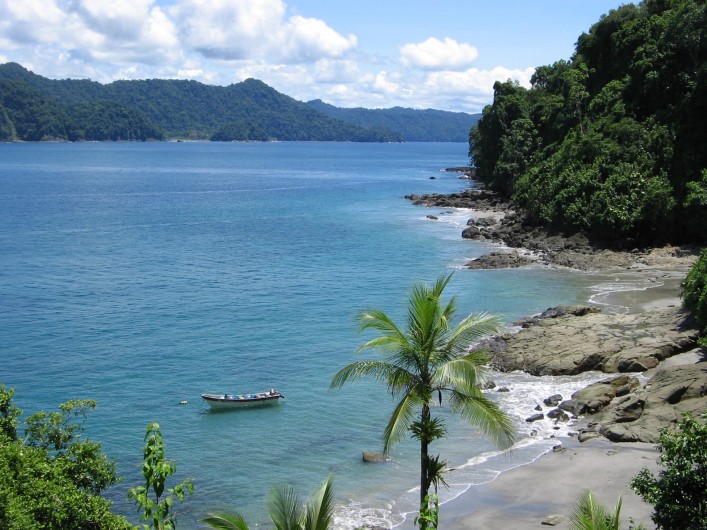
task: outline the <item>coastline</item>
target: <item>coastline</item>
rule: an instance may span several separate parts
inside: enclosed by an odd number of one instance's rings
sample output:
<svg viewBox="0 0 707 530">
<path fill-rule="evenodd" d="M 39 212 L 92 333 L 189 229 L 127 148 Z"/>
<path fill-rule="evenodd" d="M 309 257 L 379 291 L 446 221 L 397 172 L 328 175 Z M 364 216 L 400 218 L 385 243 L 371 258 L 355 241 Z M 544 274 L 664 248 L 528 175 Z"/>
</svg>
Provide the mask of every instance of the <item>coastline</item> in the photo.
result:
<svg viewBox="0 0 707 530">
<path fill-rule="evenodd" d="M 659 453 L 654 444 L 645 442 L 613 442 L 601 436 L 580 442 L 576 436 L 557 437 L 555 446 L 531 462 L 510 468 L 488 482 L 472 485 L 464 492 L 440 506 L 439 527 L 448 530 L 462 530 L 468 528 L 503 528 L 507 530 L 521 530 L 551 526 L 568 529 L 568 518 L 583 490 L 588 489 L 600 502 L 612 510 L 621 496 L 623 526 L 642 523 L 648 528 L 655 528 L 650 518 L 653 508 L 636 495 L 627 484 L 644 467 L 654 472 L 660 469 L 657 462 Z M 659 309 L 681 307 L 681 283 L 694 261 L 694 249 L 667 248 L 617 252 L 590 248 L 582 240 L 578 245 L 568 244 L 566 249 L 561 237 L 554 236 L 550 248 L 546 234 L 535 240 L 499 237 L 493 230 L 504 224 L 502 219 L 514 215 L 507 205 L 490 202 L 486 192 L 479 192 L 480 200 L 470 199 L 466 193 L 462 203 L 449 204 L 444 196 L 406 197 L 423 206 L 471 208 L 469 226 L 481 226 L 481 230 L 471 230 L 479 236 L 467 237 L 468 231 L 461 237 L 468 239 L 492 240 L 498 244 L 502 259 L 488 267 L 486 260 L 480 268 L 505 268 L 517 266 L 532 266 L 567 267 L 596 276 L 601 286 L 587 301 L 609 314 L 636 314 Z M 396 527 L 402 530 L 414 529 L 414 514 L 409 514 L 407 519 Z M 586 420 L 580 418 L 575 420 L 573 427 L 578 430 Z M 479 223 L 479 219 L 495 218 L 493 223 Z M 530 256 L 530 260 L 517 259 L 517 255 Z"/>
<path fill-rule="evenodd" d="M 622 501 L 622 526 L 643 524 L 649 529 L 654 527 L 651 520 L 652 508 L 633 492 L 627 483 L 644 467 L 656 472 L 659 468 L 657 461 L 660 454 L 654 444 L 642 442 L 613 442 L 601 437 L 579 443 L 576 436 L 557 437 L 555 446 L 530 462 L 521 464 L 499 473 L 497 477 L 487 482 L 470 485 L 467 490 L 440 506 L 439 527 L 448 530 L 464 530 L 470 528 L 503 528 L 509 530 L 551 527 L 568 529 L 568 519 L 582 491 L 587 489 L 604 505 L 613 510 L 620 496 Z M 615 314 L 631 314 L 680 305 L 680 283 L 684 275 L 682 266 L 660 270 L 630 269 L 603 271 L 599 277 L 607 282 L 612 278 L 632 287 L 598 292 L 588 301 L 601 307 L 610 307 Z M 395 528 L 402 530 L 414 530 L 414 514 L 409 514 L 407 519 Z M 582 418 L 575 420 L 574 428 L 580 427 L 583 423 Z M 648 278 L 644 288 L 639 280 Z"/>
</svg>

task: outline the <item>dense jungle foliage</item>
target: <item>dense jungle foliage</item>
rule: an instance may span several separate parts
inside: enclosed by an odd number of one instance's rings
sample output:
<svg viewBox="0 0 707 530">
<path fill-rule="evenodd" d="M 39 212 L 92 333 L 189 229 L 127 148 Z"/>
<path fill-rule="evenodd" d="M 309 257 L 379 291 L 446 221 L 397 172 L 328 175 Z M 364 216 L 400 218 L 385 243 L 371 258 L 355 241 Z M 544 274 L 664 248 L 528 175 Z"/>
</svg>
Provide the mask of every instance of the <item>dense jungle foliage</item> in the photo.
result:
<svg viewBox="0 0 707 530">
<path fill-rule="evenodd" d="M 142 114 L 118 103 L 102 100 L 62 106 L 32 89 L 22 82 L 0 80 L 0 140 L 23 140 L 27 141 L 58 140 L 78 141 L 83 140 L 110 141 L 132 141 L 159 140 L 164 137 L 157 127 Z"/>
<path fill-rule="evenodd" d="M 531 221 L 552 225 L 566 231 L 583 231 L 598 241 L 618 245 L 670 242 L 707 243 L 707 24 L 705 0 L 646 0 L 639 5 L 628 4 L 613 10 L 578 38 L 573 58 L 537 68 L 528 90 L 510 81 L 494 84 L 494 99 L 470 134 L 470 155 L 480 178 L 489 187 L 507 195 L 527 211 Z"/>
<path fill-rule="evenodd" d="M 0 64 L 0 140 L 137 140 L 171 138 L 231 140 L 330 141 L 395 142 L 403 141 L 403 135 L 380 127 L 369 128 L 335 119 L 279 92 L 260 81 L 251 79 L 225 87 L 206 85 L 195 81 L 154 79 L 150 80 L 118 81 L 105 85 L 87 80 L 51 80 L 35 74 L 15 63 Z"/>
</svg>

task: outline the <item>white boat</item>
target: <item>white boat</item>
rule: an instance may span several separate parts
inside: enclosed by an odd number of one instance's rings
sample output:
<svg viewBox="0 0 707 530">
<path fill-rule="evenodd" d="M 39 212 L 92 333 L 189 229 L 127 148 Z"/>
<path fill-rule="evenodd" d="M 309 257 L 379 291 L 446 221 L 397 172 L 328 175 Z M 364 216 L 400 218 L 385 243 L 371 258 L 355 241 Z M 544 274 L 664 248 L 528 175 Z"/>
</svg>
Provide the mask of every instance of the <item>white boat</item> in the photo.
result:
<svg viewBox="0 0 707 530">
<path fill-rule="evenodd" d="M 277 404 L 279 399 L 284 397 L 281 393 L 274 389 L 268 391 L 240 394 L 232 394 L 228 393 L 222 394 L 202 394 L 201 396 L 210 406 L 214 410 L 220 410 L 267 406 L 271 406 Z"/>
</svg>

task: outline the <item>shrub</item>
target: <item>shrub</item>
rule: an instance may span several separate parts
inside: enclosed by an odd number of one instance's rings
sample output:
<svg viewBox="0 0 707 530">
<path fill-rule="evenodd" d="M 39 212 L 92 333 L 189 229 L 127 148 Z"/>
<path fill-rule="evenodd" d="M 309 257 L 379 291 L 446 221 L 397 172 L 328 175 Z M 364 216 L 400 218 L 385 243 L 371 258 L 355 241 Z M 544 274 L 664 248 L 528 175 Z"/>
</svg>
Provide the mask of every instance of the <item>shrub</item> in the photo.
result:
<svg viewBox="0 0 707 530">
<path fill-rule="evenodd" d="M 662 430 L 657 446 L 661 453 L 659 462 L 664 468 L 656 477 L 648 470 L 644 468 L 630 483 L 630 487 L 647 502 L 654 506 L 652 519 L 658 528 L 667 530 L 707 528 L 707 442 L 707 426 L 686 413 L 676 430 Z M 707 414 L 703 414 L 703 419 L 707 419 Z"/>
<path fill-rule="evenodd" d="M 682 295 L 684 306 L 693 313 L 696 322 L 701 329 L 703 335 L 707 334 L 707 247 L 701 251 L 700 256 L 689 272 L 682 284 Z M 703 347 L 707 347 L 707 341 L 703 336 L 701 343 Z"/>
</svg>

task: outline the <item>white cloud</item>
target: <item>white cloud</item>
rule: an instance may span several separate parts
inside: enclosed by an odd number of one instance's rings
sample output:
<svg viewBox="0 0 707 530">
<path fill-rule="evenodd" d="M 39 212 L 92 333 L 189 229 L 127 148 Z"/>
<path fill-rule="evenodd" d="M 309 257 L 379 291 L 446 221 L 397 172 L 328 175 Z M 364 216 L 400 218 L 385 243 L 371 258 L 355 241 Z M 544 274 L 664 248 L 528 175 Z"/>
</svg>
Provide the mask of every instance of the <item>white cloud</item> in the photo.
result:
<svg viewBox="0 0 707 530">
<path fill-rule="evenodd" d="M 356 46 L 356 37 L 352 35 L 345 37 L 339 34 L 322 20 L 297 16 L 286 19 L 286 5 L 280 0 L 251 0 L 236 2 L 229 0 L 180 0 L 170 11 L 179 29 L 183 44 L 205 57 L 223 60 L 261 60 L 286 62 L 313 62 L 322 57 L 339 57 Z"/>
<path fill-rule="evenodd" d="M 519 82 L 522 86 L 530 87 L 530 79 L 534 72 L 535 68 L 519 69 L 509 69 L 502 67 L 497 67 L 491 70 L 479 70 L 474 68 L 461 72 L 433 72 L 428 75 L 425 84 L 425 90 L 446 93 L 469 93 L 489 95 L 493 95 L 493 84 L 497 81 L 504 81 L 511 79 Z"/>
<path fill-rule="evenodd" d="M 344 35 L 320 19 L 291 14 L 284 0 L 99 0 L 0 0 L 0 62 L 15 61 L 41 75 L 56 78 L 88 78 L 104 83 L 119 79 L 176 78 L 225 85 L 253 77 L 263 81 L 280 92 L 302 101 L 320 98 L 332 104 L 347 107 L 387 108 L 397 106 L 477 112 L 491 100 L 493 83 L 497 80 L 515 79 L 527 87 L 534 69 L 514 70 L 501 67 L 485 70 L 468 67 L 478 54 L 472 46 L 449 39 L 430 39 L 418 44 L 408 44 L 400 49 L 400 60 L 357 48 L 359 44 L 356 35 Z"/>
<path fill-rule="evenodd" d="M 357 45 L 357 39 L 355 35 L 343 36 L 339 34 L 327 25 L 323 20 L 293 16 L 284 28 L 283 41 L 286 44 L 283 49 L 285 58 L 298 61 L 311 61 L 323 57 L 340 57 Z"/>
<path fill-rule="evenodd" d="M 385 71 L 381 71 L 376 75 L 374 80 L 371 85 L 371 89 L 380 93 L 394 95 L 400 92 L 402 86 L 397 82 L 399 79 L 399 74 L 395 73 L 390 74 Z"/>
<path fill-rule="evenodd" d="M 259 56 L 270 47 L 273 37 L 278 31 L 285 13 L 285 4 L 279 0 L 252 0 L 236 2 L 225 0 L 183 0 L 174 4 L 170 9 L 170 13 L 178 28 L 182 44 L 196 51 L 205 57 L 229 60 L 242 60 Z"/>
<path fill-rule="evenodd" d="M 400 58 L 403 65 L 429 70 L 455 70 L 466 67 L 475 61 L 478 56 L 478 50 L 469 44 L 459 43 L 455 39 L 446 38 L 442 41 L 432 37 L 419 44 L 406 44 L 400 48 Z"/>
</svg>

